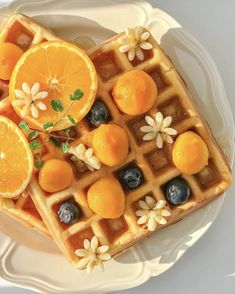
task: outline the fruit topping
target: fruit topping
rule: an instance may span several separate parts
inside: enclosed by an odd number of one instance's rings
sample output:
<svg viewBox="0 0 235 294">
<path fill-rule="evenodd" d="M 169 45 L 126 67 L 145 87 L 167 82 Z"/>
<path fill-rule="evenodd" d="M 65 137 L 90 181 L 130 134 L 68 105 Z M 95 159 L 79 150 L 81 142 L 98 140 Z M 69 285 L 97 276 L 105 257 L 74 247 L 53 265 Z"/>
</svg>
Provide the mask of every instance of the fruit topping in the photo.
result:
<svg viewBox="0 0 235 294">
<path fill-rule="evenodd" d="M 139 130 L 145 133 L 146 133 L 143 137 L 143 141 L 147 141 L 155 139 L 157 147 L 160 149 L 163 147 L 163 142 L 168 142 L 166 143 L 172 144 L 174 139 L 170 136 L 178 134 L 176 130 L 170 127 L 170 126 L 172 122 L 172 117 L 168 116 L 164 118 L 162 113 L 161 112 L 157 112 L 154 118 L 153 120 L 153 118 L 149 116 L 145 116 L 145 119 L 148 124 L 148 126 L 142 126 Z"/>
<path fill-rule="evenodd" d="M 157 97 L 157 88 L 155 83 L 151 76 L 141 70 L 132 70 L 125 73 L 119 77 L 113 89 L 112 95 L 117 106 L 121 111 L 127 114 L 132 115 L 137 115 L 142 114 L 149 110 L 153 106 L 156 101 Z"/>
<path fill-rule="evenodd" d="M 95 155 L 99 158 L 101 162 L 111 167 L 116 166 L 124 162 L 127 157 L 129 148 L 129 142 L 127 134 L 125 130 L 119 126 L 114 124 L 102 124 L 95 132 L 92 141 L 92 145 L 94 149 Z"/>
<path fill-rule="evenodd" d="M 80 214 L 80 210 L 78 206 L 74 203 L 70 201 L 62 203 L 58 211 L 58 215 L 60 219 L 60 221 L 64 224 L 72 224 L 79 220 Z"/>
<path fill-rule="evenodd" d="M 38 177 L 40 187 L 47 192 L 52 193 L 62 190 L 68 187 L 72 184 L 73 178 L 73 172 L 71 167 L 66 161 L 58 159 L 50 159 L 45 162 L 43 166 L 39 172 L 39 179 Z"/>
<path fill-rule="evenodd" d="M 23 52 L 21 49 L 21 48 L 14 44 L 10 43 L 1 43 L 0 46 L 0 79 L 6 80 L 10 80 L 12 72 L 18 60 L 23 53 Z"/>
<path fill-rule="evenodd" d="M 188 131 L 178 136 L 174 144 L 172 152 L 172 158 L 173 162 L 178 169 L 183 173 L 191 175 L 198 173 L 208 164 L 209 152 L 206 143 L 202 140 L 200 136 L 195 133 L 191 131 Z"/>
<path fill-rule="evenodd" d="M 117 180 L 111 176 L 106 177 L 101 179 L 94 183 L 89 189 L 87 194 L 89 207 L 98 215 L 104 218 L 118 218 L 124 213 L 125 205 L 125 195 L 123 191 L 121 186 Z"/>
<path fill-rule="evenodd" d="M 119 178 L 121 183 L 125 188 L 130 189 L 135 189 L 139 187 L 143 182 L 144 178 L 142 171 L 137 167 L 135 166 L 131 166 L 133 167 L 128 167 L 120 171 Z"/>
<path fill-rule="evenodd" d="M 175 178 L 167 183 L 165 187 L 165 192 L 166 198 L 169 203 L 173 205 L 179 205 L 184 203 L 187 202 L 190 196 L 191 192 L 190 188 L 187 183 L 183 178 Z"/>
<path fill-rule="evenodd" d="M 20 129 L 9 119 L 3 116 L 0 116 L 0 197 L 9 198 L 13 198 L 19 195 L 25 190 L 31 179 L 33 171 L 33 158 L 32 153 L 30 149 L 29 144 Z"/>
<path fill-rule="evenodd" d="M 93 126 L 97 127 L 104 123 L 107 123 L 110 119 L 110 113 L 107 107 L 104 102 L 97 100 L 96 100 L 92 106 L 88 114 L 87 115 L 87 119 L 89 123 Z"/>
<path fill-rule="evenodd" d="M 75 124 L 85 117 L 94 102 L 97 89 L 97 78 L 94 66 L 90 59 L 83 50 L 72 44 L 64 41 L 48 41 L 34 46 L 25 52 L 20 58 L 12 73 L 9 89 L 9 96 L 15 110 L 19 116 L 24 118 L 30 126 L 38 130 L 42 130 L 45 125 L 49 122 L 53 124 L 53 131 L 61 130 L 69 127 Z"/>
</svg>

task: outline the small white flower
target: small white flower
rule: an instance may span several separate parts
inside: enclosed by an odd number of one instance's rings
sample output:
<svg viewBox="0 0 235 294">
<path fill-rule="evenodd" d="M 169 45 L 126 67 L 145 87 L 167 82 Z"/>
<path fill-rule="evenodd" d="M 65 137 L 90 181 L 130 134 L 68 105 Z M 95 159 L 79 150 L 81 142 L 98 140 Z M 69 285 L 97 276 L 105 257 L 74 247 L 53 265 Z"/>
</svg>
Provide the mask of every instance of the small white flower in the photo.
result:
<svg viewBox="0 0 235 294">
<path fill-rule="evenodd" d="M 143 27 L 138 26 L 138 27 L 133 28 L 129 28 L 125 31 L 125 35 L 119 38 L 118 40 L 121 45 L 118 50 L 122 53 L 127 53 L 129 61 L 133 61 L 134 59 L 136 55 L 138 59 L 142 61 L 144 60 L 144 55 L 143 50 L 149 50 L 153 48 L 152 44 L 147 41 L 150 36 L 150 34 L 147 30 L 143 32 Z"/>
<path fill-rule="evenodd" d="M 165 141 L 168 143 L 172 144 L 173 140 L 171 136 L 177 134 L 176 130 L 172 128 L 170 128 L 170 126 L 172 122 L 172 117 L 170 116 L 163 118 L 163 114 L 161 112 L 157 112 L 155 116 L 155 120 L 151 117 L 146 115 L 145 119 L 148 124 L 148 126 L 144 126 L 140 128 L 140 131 L 146 133 L 143 138 L 144 141 L 148 141 L 151 140 L 156 139 L 156 145 L 160 150 L 163 146 L 163 142 Z"/>
<path fill-rule="evenodd" d="M 70 147 L 69 153 L 73 155 L 71 159 L 72 160 L 74 161 L 79 160 L 85 163 L 87 167 L 90 171 L 99 170 L 101 166 L 101 162 L 100 161 L 93 153 L 93 148 L 91 148 L 85 149 L 87 148 L 83 145 L 85 144 L 79 144 L 79 145 L 74 148 L 75 147 Z"/>
<path fill-rule="evenodd" d="M 88 273 L 89 273 L 93 270 L 96 265 L 99 269 L 104 271 L 104 267 L 103 262 L 111 259 L 111 255 L 108 253 L 109 249 L 109 245 L 98 246 L 98 240 L 96 236 L 93 236 L 93 237 L 90 242 L 88 239 L 85 239 L 83 243 L 84 249 L 77 249 L 75 252 L 76 255 L 81 258 L 77 265 L 79 269 L 84 269 L 86 268 Z"/>
<path fill-rule="evenodd" d="M 48 96 L 48 92 L 44 91 L 39 92 L 40 86 L 41 85 L 38 82 L 34 83 L 31 89 L 28 83 L 23 83 L 22 86 L 22 90 L 15 89 L 15 93 L 16 99 L 13 103 L 13 104 L 22 108 L 21 111 L 21 116 L 24 117 L 30 113 L 31 111 L 31 115 L 35 118 L 39 117 L 39 110 L 45 111 L 47 109 L 46 105 L 42 102 L 40 100 L 44 99 Z"/>
<path fill-rule="evenodd" d="M 139 218 L 137 222 L 139 225 L 146 224 L 148 229 L 151 231 L 155 231 L 157 224 L 159 224 L 163 225 L 167 224 L 167 221 L 165 217 L 169 217 L 171 214 L 171 212 L 163 208 L 167 205 L 165 200 L 160 200 L 156 201 L 153 197 L 147 196 L 146 195 L 145 200 L 145 201 L 141 200 L 139 201 L 139 205 L 141 209 L 141 210 L 136 211 L 135 215 L 139 217 Z"/>
</svg>

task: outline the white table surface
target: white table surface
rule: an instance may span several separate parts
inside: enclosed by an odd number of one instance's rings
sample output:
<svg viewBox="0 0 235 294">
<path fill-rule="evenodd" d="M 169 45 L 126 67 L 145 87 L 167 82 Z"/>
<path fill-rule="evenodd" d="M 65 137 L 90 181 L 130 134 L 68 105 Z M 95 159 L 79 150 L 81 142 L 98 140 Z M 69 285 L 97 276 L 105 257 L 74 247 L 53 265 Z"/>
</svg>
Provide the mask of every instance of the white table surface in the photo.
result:
<svg viewBox="0 0 235 294">
<path fill-rule="evenodd" d="M 185 254 L 181 260 L 175 264 L 175 266 L 165 273 L 136 288 L 124 291 L 115 292 L 121 294 L 159 293 L 164 294 L 180 293 L 184 294 L 188 293 L 193 294 L 219 294 L 223 293 L 230 294 L 235 294 L 235 234 L 234 230 L 235 220 L 235 185 L 233 185 L 228 192 L 222 209 L 217 219 L 203 238 Z M 216 63 L 222 76 L 233 113 L 235 113 L 235 0 L 149 0 L 151 4 L 169 13 L 194 35 L 204 46 L 210 54 Z M 34 292 L 9 286 L 0 282 L 0 294 L 25 294 Z M 0 1 L 0 5 L 8 0 Z"/>
</svg>

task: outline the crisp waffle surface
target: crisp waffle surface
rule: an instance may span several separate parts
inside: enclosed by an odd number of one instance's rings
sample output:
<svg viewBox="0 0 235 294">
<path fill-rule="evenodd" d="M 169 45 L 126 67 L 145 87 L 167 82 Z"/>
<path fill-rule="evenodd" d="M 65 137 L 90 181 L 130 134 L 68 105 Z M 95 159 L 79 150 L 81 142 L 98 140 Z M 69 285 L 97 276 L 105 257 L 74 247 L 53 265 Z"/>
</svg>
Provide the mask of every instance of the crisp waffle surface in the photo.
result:
<svg viewBox="0 0 235 294">
<path fill-rule="evenodd" d="M 54 239 L 66 257 L 76 266 L 79 260 L 75 254 L 75 250 L 83 247 L 83 242 L 86 238 L 91 239 L 95 234 L 102 244 L 109 244 L 110 252 L 113 256 L 120 253 L 150 234 L 146 227 L 138 225 L 135 213 L 139 208 L 138 202 L 148 194 L 156 199 L 165 199 L 164 192 L 164 185 L 170 180 L 178 176 L 182 176 L 190 186 L 192 193 L 188 202 L 177 207 L 169 206 L 172 214 L 167 225 L 177 222 L 196 209 L 206 204 L 217 197 L 227 189 L 231 182 L 231 174 L 230 169 L 222 152 L 215 141 L 207 124 L 199 114 L 189 94 L 186 86 L 172 63 L 152 37 L 148 39 L 153 45 L 153 49 L 145 52 L 145 62 L 140 62 L 136 59 L 131 63 L 125 54 L 120 53 L 118 49 L 119 45 L 118 40 L 120 34 L 90 50 L 89 55 L 95 66 L 97 71 L 99 87 L 98 88 L 97 99 L 104 101 L 109 109 L 112 118 L 110 122 L 121 126 L 127 131 L 130 143 L 130 148 L 127 160 L 122 165 L 112 168 L 103 165 L 99 171 L 90 172 L 79 164 L 74 163 L 69 155 L 63 155 L 58 149 L 52 153 L 45 149 L 44 159 L 55 157 L 63 157 L 73 166 L 75 177 L 73 185 L 69 188 L 54 194 L 49 194 L 43 191 L 38 184 L 37 175 L 33 178 L 29 189 L 35 204 Z M 139 131 L 141 126 L 145 125 L 144 116 L 128 116 L 119 111 L 112 98 L 112 89 L 118 77 L 122 74 L 135 68 L 143 70 L 150 74 L 156 82 L 159 93 L 156 105 L 147 113 L 153 115 L 160 110 L 164 116 L 170 115 L 173 119 L 172 126 L 177 130 L 179 134 L 188 130 L 192 130 L 200 135 L 207 144 L 210 153 L 209 164 L 198 174 L 192 176 L 182 175 L 173 164 L 171 158 L 172 145 L 164 144 L 163 149 L 157 149 L 154 141 L 142 141 L 143 133 Z M 138 166 L 144 174 L 144 183 L 138 188 L 134 190 L 124 190 L 126 197 L 126 208 L 124 214 L 119 219 L 104 219 L 91 211 L 88 206 L 86 195 L 90 186 L 99 179 L 109 174 L 117 178 L 120 171 L 125 167 L 133 164 Z M 68 200 L 77 202 L 82 212 L 79 222 L 69 225 L 65 225 L 60 222 L 57 212 L 61 204 Z M 89 125 L 85 118 L 75 126 L 69 129 L 75 140 L 72 145 L 77 146 L 80 142 L 87 146 L 91 146 L 91 139 L 95 129 Z M 157 230 L 166 226 L 158 225 Z"/>
<path fill-rule="evenodd" d="M 35 45 L 48 40 L 54 40 L 58 39 L 51 31 L 36 23 L 26 16 L 19 14 L 15 14 L 8 19 L 1 27 L 0 34 L 0 42 L 9 42 L 18 45 L 21 49 L 25 51 L 34 45 Z M 51 236 L 48 231 L 28 192 L 26 191 L 16 199 L 0 199 L 0 210 L 17 220 L 28 227 L 36 230 L 45 236 L 51 238 Z M 7 98 L 9 93 L 8 88 L 8 83 L 0 80 L 0 114 L 8 117 L 17 123 L 21 121 L 17 116 Z"/>
</svg>

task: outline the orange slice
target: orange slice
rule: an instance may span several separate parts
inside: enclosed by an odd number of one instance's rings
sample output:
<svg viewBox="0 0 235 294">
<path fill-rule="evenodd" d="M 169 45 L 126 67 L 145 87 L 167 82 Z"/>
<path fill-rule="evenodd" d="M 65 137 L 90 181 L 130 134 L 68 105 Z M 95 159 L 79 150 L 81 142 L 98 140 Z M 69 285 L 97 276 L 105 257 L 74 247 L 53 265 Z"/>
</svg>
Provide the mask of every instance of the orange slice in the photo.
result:
<svg viewBox="0 0 235 294">
<path fill-rule="evenodd" d="M 0 116 L 0 197 L 9 198 L 13 198 L 19 195 L 25 190 L 31 179 L 33 171 L 33 157 L 28 143 L 25 137 L 17 125 L 7 118 L 3 116 Z"/>
<path fill-rule="evenodd" d="M 59 99 L 63 104 L 64 110 L 60 112 L 61 116 L 71 102 L 70 97 L 78 88 L 85 94 L 80 100 L 74 102 L 72 106 L 66 114 L 71 116 L 78 122 L 88 113 L 94 101 L 97 89 L 97 78 L 95 69 L 91 61 L 84 51 L 79 48 L 75 45 L 62 41 L 49 41 L 35 46 L 24 53 L 17 63 L 12 73 L 10 84 L 10 99 L 17 114 L 26 120 L 30 126 L 38 129 L 42 129 L 43 125 L 48 122 L 56 122 L 58 118 L 58 113 L 53 110 L 51 104 L 52 100 Z M 61 130 L 69 127 L 73 124 L 69 120 L 63 119 L 53 130 Z M 25 107 L 24 100 L 28 100 L 28 106 Z M 23 94 L 27 98 L 20 98 Z M 32 103 L 32 99 L 35 101 Z"/>
</svg>

